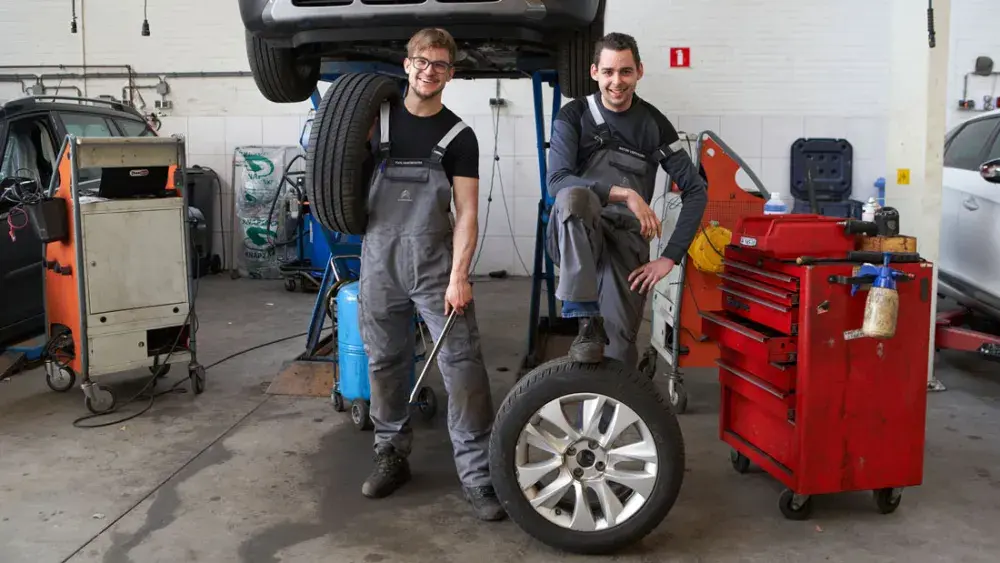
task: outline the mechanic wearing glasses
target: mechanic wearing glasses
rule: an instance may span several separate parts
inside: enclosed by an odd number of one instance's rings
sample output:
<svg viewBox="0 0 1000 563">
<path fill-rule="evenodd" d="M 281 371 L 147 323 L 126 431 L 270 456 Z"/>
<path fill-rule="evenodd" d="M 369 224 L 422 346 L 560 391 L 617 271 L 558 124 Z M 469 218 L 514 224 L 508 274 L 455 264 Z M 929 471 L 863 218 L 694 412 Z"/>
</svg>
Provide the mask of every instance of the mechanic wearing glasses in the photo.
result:
<svg viewBox="0 0 1000 563">
<path fill-rule="evenodd" d="M 499 520 L 505 516 L 492 488 L 488 464 L 488 447 L 494 412 L 489 382 L 481 350 L 468 273 L 478 236 L 479 151 L 476 133 L 442 104 L 442 92 L 453 76 L 457 47 L 450 33 L 440 29 L 422 29 L 410 39 L 404 66 L 409 82 L 403 104 L 383 105 L 371 138 L 377 166 L 370 189 L 368 226 L 364 235 L 359 293 L 360 330 L 368 357 L 371 388 L 371 418 L 375 428 L 375 469 L 363 485 L 362 494 L 373 499 L 388 495 L 411 479 L 408 461 L 412 440 L 408 409 L 410 375 L 413 367 L 413 339 L 414 307 L 424 319 L 435 342 L 440 339 L 449 314 L 454 310 L 459 313 L 439 352 L 438 363 L 448 394 L 448 424 L 458 476 L 476 515 L 483 520 Z M 451 216 L 452 193 L 455 206 L 454 223 Z"/>
</svg>

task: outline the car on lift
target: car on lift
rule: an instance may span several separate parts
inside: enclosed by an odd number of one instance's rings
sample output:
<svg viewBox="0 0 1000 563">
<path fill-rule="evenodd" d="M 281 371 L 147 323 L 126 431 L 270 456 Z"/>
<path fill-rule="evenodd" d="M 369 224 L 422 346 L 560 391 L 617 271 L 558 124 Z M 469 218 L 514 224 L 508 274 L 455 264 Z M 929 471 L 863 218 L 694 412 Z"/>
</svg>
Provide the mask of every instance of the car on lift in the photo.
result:
<svg viewBox="0 0 1000 563">
<path fill-rule="evenodd" d="M 27 215 L 21 212 L 11 187 L 28 180 L 46 188 L 58 166 L 57 160 L 63 140 L 69 134 L 85 137 L 148 136 L 156 134 L 142 114 L 127 104 L 106 100 L 56 96 L 31 96 L 0 103 L 0 221 L 4 227 L 0 242 L 0 349 L 16 341 L 42 333 L 44 329 L 43 274 L 43 247 L 30 225 L 26 224 Z M 100 170 L 81 170 L 81 181 L 96 179 Z"/>
<path fill-rule="evenodd" d="M 967 120 L 951 129 L 945 138 L 942 201 L 942 216 L 939 265 L 939 292 L 1000 323 L 1000 110 L 993 110 Z"/>
<path fill-rule="evenodd" d="M 260 91 L 270 101 L 281 103 L 299 102 L 310 98 L 316 87 L 324 62 L 339 62 L 383 64 L 399 67 L 406 55 L 405 47 L 410 35 L 422 28 L 432 26 L 446 28 L 460 45 L 455 78 L 500 78 L 523 77 L 537 70 L 558 70 L 561 94 L 574 98 L 596 91 L 596 86 L 589 73 L 593 44 L 603 33 L 604 0 L 238 0 L 245 29 L 247 53 L 253 76 Z"/>
</svg>

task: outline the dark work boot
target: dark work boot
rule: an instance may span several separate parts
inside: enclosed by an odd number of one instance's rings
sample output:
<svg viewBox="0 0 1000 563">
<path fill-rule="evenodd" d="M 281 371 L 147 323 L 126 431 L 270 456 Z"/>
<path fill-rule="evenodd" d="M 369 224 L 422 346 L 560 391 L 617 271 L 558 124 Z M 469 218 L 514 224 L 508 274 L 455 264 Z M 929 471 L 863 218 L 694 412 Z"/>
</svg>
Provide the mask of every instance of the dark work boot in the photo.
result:
<svg viewBox="0 0 1000 563">
<path fill-rule="evenodd" d="M 381 498 L 387 496 L 410 480 L 411 476 L 408 461 L 397 453 L 392 446 L 384 445 L 377 448 L 374 460 L 376 466 L 362 487 L 362 494 L 369 498 Z"/>
<path fill-rule="evenodd" d="M 569 356 L 573 361 L 581 363 L 599 363 L 603 360 L 605 347 L 609 340 L 603 326 L 603 318 L 599 316 L 593 317 L 580 317 L 579 322 L 579 331 L 569 350 Z"/>
<path fill-rule="evenodd" d="M 489 521 L 497 521 L 505 518 L 506 514 L 499 501 L 492 486 L 481 486 L 479 487 L 467 487 L 463 488 L 466 499 L 471 505 L 475 514 L 480 520 Z"/>
</svg>

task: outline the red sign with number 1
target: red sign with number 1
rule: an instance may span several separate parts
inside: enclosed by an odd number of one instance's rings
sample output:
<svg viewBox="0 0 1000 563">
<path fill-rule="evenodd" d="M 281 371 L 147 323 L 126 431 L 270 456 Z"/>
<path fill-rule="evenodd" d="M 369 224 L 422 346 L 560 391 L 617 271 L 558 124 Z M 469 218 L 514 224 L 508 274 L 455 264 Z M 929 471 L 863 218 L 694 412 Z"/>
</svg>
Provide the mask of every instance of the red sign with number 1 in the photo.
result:
<svg viewBox="0 0 1000 563">
<path fill-rule="evenodd" d="M 690 48 L 686 47 L 670 48 L 670 66 L 673 68 L 686 68 L 690 67 Z"/>
</svg>

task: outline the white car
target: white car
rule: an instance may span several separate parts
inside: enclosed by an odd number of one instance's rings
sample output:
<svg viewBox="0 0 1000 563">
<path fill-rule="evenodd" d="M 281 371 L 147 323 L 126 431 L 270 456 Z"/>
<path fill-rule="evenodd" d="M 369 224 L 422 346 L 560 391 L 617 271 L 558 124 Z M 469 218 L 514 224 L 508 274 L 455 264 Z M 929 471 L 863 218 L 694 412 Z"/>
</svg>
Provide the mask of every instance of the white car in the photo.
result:
<svg viewBox="0 0 1000 563">
<path fill-rule="evenodd" d="M 939 282 L 940 292 L 973 309 L 1000 320 L 1000 109 L 971 118 L 948 132 L 945 142 L 943 181 L 941 240 L 939 264 Z"/>
</svg>

